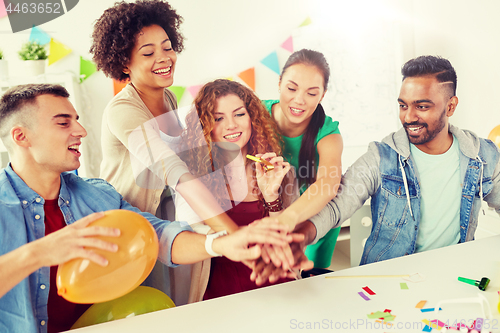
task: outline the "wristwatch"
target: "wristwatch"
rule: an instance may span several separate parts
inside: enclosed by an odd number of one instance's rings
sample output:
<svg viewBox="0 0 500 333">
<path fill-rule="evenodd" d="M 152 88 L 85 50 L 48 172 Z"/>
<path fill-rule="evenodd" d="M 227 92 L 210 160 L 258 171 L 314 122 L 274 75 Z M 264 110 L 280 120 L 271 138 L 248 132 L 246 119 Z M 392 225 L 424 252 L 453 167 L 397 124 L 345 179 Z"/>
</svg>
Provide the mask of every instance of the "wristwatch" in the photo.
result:
<svg viewBox="0 0 500 333">
<path fill-rule="evenodd" d="M 206 252 L 213 257 L 221 257 L 222 255 L 215 252 L 214 252 L 212 247 L 214 239 L 227 235 L 227 231 L 225 230 L 215 233 L 206 235 L 205 248 Z"/>
</svg>

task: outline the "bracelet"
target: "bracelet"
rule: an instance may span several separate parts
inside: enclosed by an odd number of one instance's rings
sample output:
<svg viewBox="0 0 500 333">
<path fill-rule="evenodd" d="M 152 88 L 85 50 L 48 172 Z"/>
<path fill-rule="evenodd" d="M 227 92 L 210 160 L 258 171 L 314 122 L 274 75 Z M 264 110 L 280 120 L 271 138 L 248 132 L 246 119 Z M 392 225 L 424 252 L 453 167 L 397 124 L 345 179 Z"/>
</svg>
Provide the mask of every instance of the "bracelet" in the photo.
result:
<svg viewBox="0 0 500 333">
<path fill-rule="evenodd" d="M 282 200 L 280 195 L 277 199 L 269 203 L 264 200 L 264 208 L 270 212 L 278 212 L 282 210 L 283 210 Z"/>
</svg>

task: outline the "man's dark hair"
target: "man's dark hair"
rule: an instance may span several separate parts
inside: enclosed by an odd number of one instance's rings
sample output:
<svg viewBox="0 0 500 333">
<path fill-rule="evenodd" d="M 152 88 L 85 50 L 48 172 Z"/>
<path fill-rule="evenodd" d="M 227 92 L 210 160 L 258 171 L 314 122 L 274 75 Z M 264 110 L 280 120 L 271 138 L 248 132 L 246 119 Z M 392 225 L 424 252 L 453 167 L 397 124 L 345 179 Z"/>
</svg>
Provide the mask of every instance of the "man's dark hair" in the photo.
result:
<svg viewBox="0 0 500 333">
<path fill-rule="evenodd" d="M 403 65 L 401 72 L 403 76 L 403 82 L 408 77 L 413 77 L 429 75 L 434 75 L 439 82 L 451 82 L 451 97 L 456 95 L 457 80 L 457 76 L 455 71 L 449 60 L 443 58 L 438 56 L 420 56 L 410 60 Z"/>
<path fill-rule="evenodd" d="M 25 109 L 26 106 L 30 106 L 36 104 L 36 97 L 43 95 L 50 95 L 67 98 L 69 97 L 69 93 L 63 86 L 55 84 L 26 84 L 24 85 L 18 85 L 7 90 L 0 100 L 0 138 L 6 143 L 5 137 L 9 134 L 11 122 L 9 120 L 18 112 Z"/>
</svg>

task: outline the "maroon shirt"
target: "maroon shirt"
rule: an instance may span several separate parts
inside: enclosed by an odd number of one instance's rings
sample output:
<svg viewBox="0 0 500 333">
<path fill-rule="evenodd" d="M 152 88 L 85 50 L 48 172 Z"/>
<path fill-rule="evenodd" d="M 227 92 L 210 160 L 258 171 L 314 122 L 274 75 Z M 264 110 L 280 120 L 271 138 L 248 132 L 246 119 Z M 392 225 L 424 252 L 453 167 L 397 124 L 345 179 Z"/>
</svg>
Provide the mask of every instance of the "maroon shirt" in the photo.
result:
<svg viewBox="0 0 500 333">
<path fill-rule="evenodd" d="M 225 257 L 213 257 L 211 261 L 210 276 L 206 291 L 203 298 L 205 300 L 251 290 L 267 286 L 274 285 L 267 282 L 260 287 L 250 280 L 251 269 L 242 263 L 232 261 Z M 254 201 L 250 202 L 241 202 L 226 213 L 238 226 L 245 226 L 268 215 L 260 201 Z M 291 279 L 279 279 L 275 284 L 291 281 Z"/>
<path fill-rule="evenodd" d="M 65 331 L 70 329 L 71 327 L 76 321 L 92 304 L 76 304 L 68 301 L 57 294 L 56 277 L 58 266 L 50 266 L 50 284 L 48 302 L 48 321 L 47 325 L 48 333 Z M 52 200 L 45 200 L 44 210 L 45 214 L 45 235 L 49 234 L 65 227 L 66 225 L 63 215 L 58 205 L 58 199 Z"/>
</svg>

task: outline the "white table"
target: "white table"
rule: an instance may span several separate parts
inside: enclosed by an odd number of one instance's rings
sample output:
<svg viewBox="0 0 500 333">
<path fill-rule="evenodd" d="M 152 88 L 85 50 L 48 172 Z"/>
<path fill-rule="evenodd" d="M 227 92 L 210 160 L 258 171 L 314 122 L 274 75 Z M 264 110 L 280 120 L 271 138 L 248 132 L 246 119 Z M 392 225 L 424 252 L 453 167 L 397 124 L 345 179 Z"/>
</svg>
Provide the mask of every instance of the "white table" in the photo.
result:
<svg viewBox="0 0 500 333">
<path fill-rule="evenodd" d="M 474 297 L 481 293 L 488 301 L 494 318 L 489 322 L 494 325 L 492 332 L 500 332 L 500 315 L 497 309 L 500 285 L 500 235 L 475 241 L 336 272 L 328 275 L 390 275 L 409 274 L 417 272 L 426 276 L 425 282 L 407 282 L 401 278 L 327 279 L 323 275 L 203 302 L 192 304 L 80 329 L 74 332 L 107 332 L 218 332 L 309 332 L 313 331 L 394 332 L 421 332 L 423 327 L 411 326 L 421 324 L 422 319 L 457 320 L 462 320 L 468 324 L 481 315 L 481 307 L 477 304 L 443 305 L 443 311 L 435 313 L 423 313 L 414 307 L 420 300 L 427 300 L 426 308 L 432 307 L 441 300 Z M 368 313 L 390 309 L 396 317 L 391 328 L 382 328 L 372 319 L 367 318 Z M 477 287 L 457 281 L 458 276 L 480 280 L 483 276 L 492 279 L 486 291 L 480 292 Z M 376 293 L 369 302 L 361 298 L 358 294 L 366 285 Z M 406 282 L 409 288 L 403 291 L 400 287 L 400 282 Z"/>
</svg>

